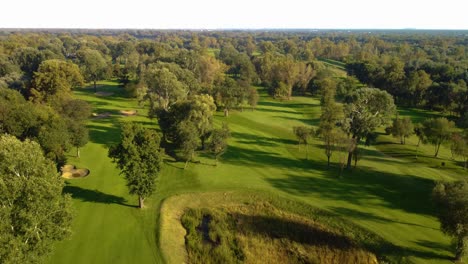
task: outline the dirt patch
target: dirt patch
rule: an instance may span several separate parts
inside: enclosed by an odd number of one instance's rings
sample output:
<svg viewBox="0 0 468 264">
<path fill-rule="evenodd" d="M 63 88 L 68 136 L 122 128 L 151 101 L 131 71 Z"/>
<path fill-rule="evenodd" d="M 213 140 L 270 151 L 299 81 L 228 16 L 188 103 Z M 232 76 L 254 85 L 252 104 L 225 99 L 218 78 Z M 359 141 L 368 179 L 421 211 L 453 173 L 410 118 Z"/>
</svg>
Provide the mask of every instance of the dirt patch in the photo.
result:
<svg viewBox="0 0 468 264">
<path fill-rule="evenodd" d="M 95 119 L 102 118 L 107 118 L 111 116 L 111 113 L 109 112 L 105 112 L 101 113 L 92 113 L 93 118 L 97 118 Z"/>
<path fill-rule="evenodd" d="M 85 168 L 78 169 L 73 165 L 64 165 L 61 169 L 62 175 L 60 175 L 64 178 L 69 179 L 73 179 L 80 178 L 88 176 L 90 172 L 88 169 L 83 169 Z"/>
<path fill-rule="evenodd" d="M 135 116 L 137 114 L 137 110 L 121 110 L 120 113 L 125 116 Z"/>
<path fill-rule="evenodd" d="M 99 91 L 101 92 L 96 92 L 95 95 L 105 97 L 110 96 L 114 94 L 113 92 L 107 92 Z"/>
</svg>

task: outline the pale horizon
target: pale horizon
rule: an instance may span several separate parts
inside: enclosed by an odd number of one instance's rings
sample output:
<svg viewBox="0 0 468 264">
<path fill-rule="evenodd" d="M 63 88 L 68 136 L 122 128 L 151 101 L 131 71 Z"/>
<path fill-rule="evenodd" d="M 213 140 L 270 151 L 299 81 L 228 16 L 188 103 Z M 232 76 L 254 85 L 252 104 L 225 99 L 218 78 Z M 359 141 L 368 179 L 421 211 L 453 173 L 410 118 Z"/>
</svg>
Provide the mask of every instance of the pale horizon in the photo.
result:
<svg viewBox="0 0 468 264">
<path fill-rule="evenodd" d="M 282 1 L 224 1 L 206 0 L 194 1 L 178 0 L 160 2 L 143 0 L 125 1 L 121 0 L 111 1 L 88 0 L 68 2 L 53 0 L 34 1 L 26 0 L 18 0 L 1 4 L 3 11 L 0 20 L 0 28 L 41 29 L 136 29 L 159 30 L 219 30 L 242 29 L 248 30 L 275 29 L 313 29 L 330 30 L 335 29 L 352 30 L 369 29 L 461 30 L 468 30 L 468 17 L 466 13 L 468 2 L 459 0 L 433 1 L 411 1 L 397 0 L 390 2 L 363 0 L 350 1 L 332 0 L 316 3 L 298 0 Z"/>
</svg>

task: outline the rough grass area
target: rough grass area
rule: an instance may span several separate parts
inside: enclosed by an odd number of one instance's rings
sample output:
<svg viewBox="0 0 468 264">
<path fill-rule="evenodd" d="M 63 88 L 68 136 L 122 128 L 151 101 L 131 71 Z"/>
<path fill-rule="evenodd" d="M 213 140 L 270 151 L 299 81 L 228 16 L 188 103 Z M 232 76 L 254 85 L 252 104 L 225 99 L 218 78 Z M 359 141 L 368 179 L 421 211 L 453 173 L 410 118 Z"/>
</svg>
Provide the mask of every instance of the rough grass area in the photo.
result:
<svg viewBox="0 0 468 264">
<path fill-rule="evenodd" d="M 377 263 L 377 259 L 374 254 L 370 253 L 363 249 L 354 241 L 345 235 L 340 233 L 310 219 L 275 209 L 271 204 L 259 202 L 253 204 L 235 207 L 218 209 L 188 209 L 182 217 L 182 224 L 187 229 L 186 242 L 189 263 L 265 263 L 264 257 L 268 256 L 268 263 L 350 263 Z"/>
</svg>

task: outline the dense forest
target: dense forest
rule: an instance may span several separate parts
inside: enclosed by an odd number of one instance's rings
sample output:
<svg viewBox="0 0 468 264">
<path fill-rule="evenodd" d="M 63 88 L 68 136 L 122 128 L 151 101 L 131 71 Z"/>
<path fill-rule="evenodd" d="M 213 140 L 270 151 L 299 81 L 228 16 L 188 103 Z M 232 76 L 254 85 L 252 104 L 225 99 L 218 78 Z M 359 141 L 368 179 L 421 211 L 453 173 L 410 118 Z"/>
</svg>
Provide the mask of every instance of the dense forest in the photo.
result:
<svg viewBox="0 0 468 264">
<path fill-rule="evenodd" d="M 2 175 L 23 175 L 26 180 L 0 180 L 0 236 L 0 242 L 8 246 L 0 248 L 0 262 L 11 263 L 35 262 L 49 251 L 49 242 L 63 239 L 69 233 L 70 199 L 61 193 L 63 183 L 49 177 L 54 168 L 58 173 L 72 151 L 79 157 L 81 148 L 89 141 L 87 122 L 93 111 L 90 104 L 72 95 L 89 84 L 97 95 L 101 88 L 98 83 L 103 80 L 116 80 L 125 94 L 136 100 L 158 127 L 157 131 L 136 126 L 124 126 L 121 143 L 110 147 L 109 155 L 118 165 L 127 180 L 130 193 L 139 196 L 139 207 L 154 191 L 154 177 L 142 179 L 139 175 L 156 175 L 161 169 L 162 156 L 168 155 L 188 165 L 200 151 L 212 154 L 217 163 L 228 147 L 227 140 L 231 135 L 227 123 L 216 129 L 214 116 L 218 110 L 227 119 L 233 111 L 239 112 L 254 110 L 259 102 L 259 86 L 273 99 L 286 102 L 297 96 L 319 98 L 322 109 L 318 126 L 296 126 L 291 128 L 299 143 L 307 146 L 311 138 L 320 139 L 329 165 L 333 152 L 347 153 L 339 160 L 339 173 L 356 166 L 362 156 L 361 147 L 374 144 L 378 136 L 377 129 L 384 127 L 387 134 L 392 135 L 402 144 L 413 134 L 423 143 L 433 145 L 436 158 L 442 144 L 448 145 L 454 157 L 461 157 L 465 162 L 459 165 L 466 168 L 468 157 L 468 31 L 334 30 L 209 31 L 95 30 L 79 30 L 45 29 L 29 30 L 1 29 L 0 34 L 0 131 L 1 135 L 0 168 Z M 399 117 L 395 110 L 399 107 L 435 111 L 442 116 L 415 124 L 408 118 Z M 29 152 L 35 153 L 34 166 L 41 168 L 18 172 L 14 168 L 21 167 L 22 162 L 13 156 L 17 152 L 23 153 L 17 157 L 31 159 Z M 462 257 L 466 231 L 454 230 L 447 222 L 444 230 L 461 241 L 456 255 Z M 54 205 L 45 205 L 39 201 L 19 202 L 30 195 L 38 195 L 45 201 L 53 201 Z M 52 210 L 51 220 L 36 220 L 37 216 Z M 36 181 L 29 187 L 27 179 L 45 177 L 47 182 Z M 50 191 L 44 194 L 35 194 L 41 187 Z M 438 194 L 439 201 L 443 205 L 443 194 Z M 40 208 L 35 211 L 27 208 Z"/>
</svg>

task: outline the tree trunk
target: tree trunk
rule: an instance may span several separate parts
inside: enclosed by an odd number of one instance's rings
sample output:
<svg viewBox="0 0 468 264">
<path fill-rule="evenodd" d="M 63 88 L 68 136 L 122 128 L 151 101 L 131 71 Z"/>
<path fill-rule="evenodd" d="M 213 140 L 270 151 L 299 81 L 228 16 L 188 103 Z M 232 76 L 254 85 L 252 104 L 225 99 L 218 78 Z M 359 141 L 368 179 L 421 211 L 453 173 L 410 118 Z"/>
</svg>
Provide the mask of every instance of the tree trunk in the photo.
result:
<svg viewBox="0 0 468 264">
<path fill-rule="evenodd" d="M 327 155 L 327 168 L 331 167 L 330 166 L 330 156 Z"/>
<path fill-rule="evenodd" d="M 189 160 L 187 158 L 185 165 L 184 166 L 184 170 L 187 168 Z"/>
<path fill-rule="evenodd" d="M 77 157 L 80 158 L 80 150 L 78 146 L 77 149 Z"/>
<path fill-rule="evenodd" d="M 441 143 L 438 143 L 436 146 L 436 151 L 434 157 L 437 157 L 438 155 Z"/>
<path fill-rule="evenodd" d="M 348 154 L 347 164 L 346 168 L 349 169 L 351 169 L 352 160 L 353 156 L 353 151 L 350 151 Z"/>
<path fill-rule="evenodd" d="M 215 165 L 217 168 L 218 162 L 218 155 L 215 155 Z"/>
<path fill-rule="evenodd" d="M 139 207 L 140 209 L 144 207 L 144 198 L 141 196 L 139 196 Z"/>
<path fill-rule="evenodd" d="M 97 91 L 96 80 L 93 81 L 94 85 L 94 90 L 96 94 Z"/>
<path fill-rule="evenodd" d="M 461 261 L 463 257 L 464 257 L 466 253 L 466 248 L 464 247 L 467 247 L 466 243 L 468 239 L 468 237 L 464 236 L 466 237 L 462 237 L 458 238 L 456 250 L 455 260 L 456 262 Z"/>
<path fill-rule="evenodd" d="M 229 109 L 225 108 L 224 111 L 224 116 L 227 117 L 229 116 Z"/>
</svg>

